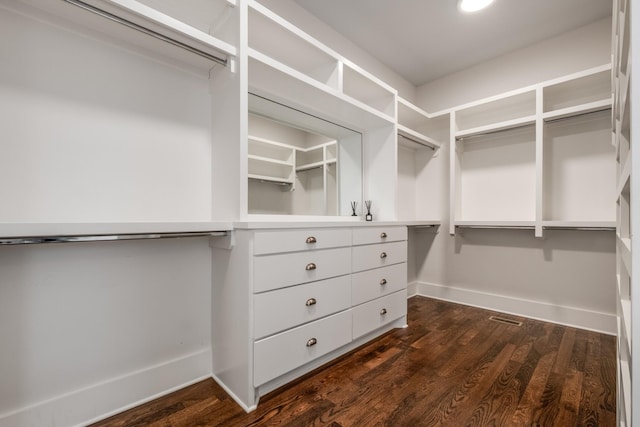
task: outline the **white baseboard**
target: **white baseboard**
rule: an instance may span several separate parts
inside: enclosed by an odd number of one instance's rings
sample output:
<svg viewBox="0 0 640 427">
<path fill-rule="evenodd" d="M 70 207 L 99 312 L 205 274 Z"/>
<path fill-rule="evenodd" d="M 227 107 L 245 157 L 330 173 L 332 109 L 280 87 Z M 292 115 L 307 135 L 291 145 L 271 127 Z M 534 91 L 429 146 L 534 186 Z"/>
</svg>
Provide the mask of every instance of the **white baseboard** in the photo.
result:
<svg viewBox="0 0 640 427">
<path fill-rule="evenodd" d="M 207 349 L 123 375 L 77 390 L 0 415 L 0 427 L 45 426 L 83 426 L 106 418 L 202 380 L 211 377 L 211 350 Z"/>
<path fill-rule="evenodd" d="M 408 285 L 408 293 L 409 297 L 418 295 L 476 307 L 530 318 L 611 335 L 617 335 L 617 324 L 616 315 L 586 310 L 574 307 L 557 305 L 476 291 L 422 282 L 415 282 Z"/>
</svg>

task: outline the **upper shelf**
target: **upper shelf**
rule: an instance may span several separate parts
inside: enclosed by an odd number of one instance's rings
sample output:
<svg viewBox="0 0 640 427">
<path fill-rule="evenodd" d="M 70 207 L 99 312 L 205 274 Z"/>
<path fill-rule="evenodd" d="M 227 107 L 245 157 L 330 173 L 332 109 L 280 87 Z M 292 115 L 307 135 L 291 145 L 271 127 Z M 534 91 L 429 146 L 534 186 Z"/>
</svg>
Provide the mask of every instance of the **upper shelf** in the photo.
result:
<svg viewBox="0 0 640 427">
<path fill-rule="evenodd" d="M 433 118 L 426 112 L 404 99 L 398 96 L 397 98 L 398 130 L 398 134 L 409 141 L 435 149 L 440 148 L 442 144 L 433 136 L 437 131 L 437 123 L 440 118 Z M 448 120 L 446 120 L 446 126 L 448 129 Z"/>
<path fill-rule="evenodd" d="M 248 45 L 249 67 L 249 87 L 252 92 L 305 109 L 318 114 L 330 112 L 330 119 L 346 126 L 351 126 L 361 129 L 375 128 L 395 122 L 396 110 L 395 99 L 397 94 L 396 90 L 271 11 L 254 0 L 249 0 L 249 27 Z"/>
<path fill-rule="evenodd" d="M 48 18 L 64 19 L 66 24 L 73 24 L 93 31 L 97 31 L 136 47 L 157 53 L 174 61 L 183 62 L 195 67 L 209 69 L 217 63 L 226 65 L 237 53 L 236 47 L 197 28 L 135 0 L 60 0 L 56 1 L 21 0 L 11 2 L 8 7 L 41 15 L 43 11 Z M 233 3 L 225 2 L 224 7 L 233 7 Z M 6 0 L 2 0 L 2 5 L 8 4 Z"/>
</svg>

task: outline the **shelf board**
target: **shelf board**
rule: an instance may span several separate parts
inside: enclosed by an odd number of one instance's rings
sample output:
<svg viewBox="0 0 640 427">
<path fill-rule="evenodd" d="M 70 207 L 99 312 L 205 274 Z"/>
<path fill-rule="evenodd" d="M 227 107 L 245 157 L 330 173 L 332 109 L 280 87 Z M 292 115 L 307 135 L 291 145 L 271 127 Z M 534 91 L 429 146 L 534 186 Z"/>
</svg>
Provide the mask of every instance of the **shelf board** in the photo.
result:
<svg viewBox="0 0 640 427">
<path fill-rule="evenodd" d="M 76 0 L 54 1 L 20 0 L 20 3 L 36 8 L 93 31 L 98 31 L 133 45 L 140 46 L 159 52 L 168 57 L 178 57 L 199 67 L 209 67 L 218 62 L 226 64 L 229 59 L 237 55 L 236 47 L 172 17 L 134 0 Z"/>
<path fill-rule="evenodd" d="M 542 114 L 543 120 L 548 121 L 572 117 L 599 111 L 610 109 L 612 105 L 612 99 L 610 96 L 609 98 L 583 104 L 547 112 Z"/>
<path fill-rule="evenodd" d="M 395 119 L 345 95 L 340 92 L 253 49 L 248 48 L 249 62 L 249 87 L 251 92 L 308 112 L 349 128 L 359 130 L 373 129 L 394 124 Z M 327 111 L 331 112 L 331 116 L 327 116 Z"/>
<path fill-rule="evenodd" d="M 624 265 L 624 267 L 629 275 L 630 277 L 632 274 L 632 261 L 631 242 L 630 238 L 618 236 L 617 243 L 617 247 L 618 253 Z"/>
<path fill-rule="evenodd" d="M 631 306 L 631 302 L 628 298 L 628 296 L 622 296 L 620 293 L 621 286 L 620 285 L 620 279 L 618 275 L 617 279 L 618 291 L 618 296 L 620 304 L 621 318 L 621 326 L 625 329 L 623 330 L 626 341 L 627 349 L 631 349 L 631 320 L 632 313 Z"/>
<path fill-rule="evenodd" d="M 631 172 L 631 155 L 627 155 L 627 157 L 618 178 L 617 190 L 616 193 L 617 197 L 620 197 L 627 186 L 630 182 Z"/>
<path fill-rule="evenodd" d="M 462 139 L 474 136 L 478 136 L 517 128 L 535 124 L 537 116 L 533 115 L 510 120 L 494 123 L 487 125 L 476 127 L 456 132 L 455 135 L 456 139 Z"/>
<path fill-rule="evenodd" d="M 293 163 L 292 162 L 284 161 L 276 159 L 260 156 L 252 155 L 250 154 L 247 156 L 249 160 L 250 159 L 258 161 L 265 163 L 279 165 L 284 166 L 293 167 Z"/>
<path fill-rule="evenodd" d="M 433 139 L 414 130 L 402 125 L 398 124 L 397 126 L 398 130 L 398 135 L 407 140 L 413 143 L 430 148 L 435 149 L 439 149 L 441 146 L 441 144 Z"/>
</svg>

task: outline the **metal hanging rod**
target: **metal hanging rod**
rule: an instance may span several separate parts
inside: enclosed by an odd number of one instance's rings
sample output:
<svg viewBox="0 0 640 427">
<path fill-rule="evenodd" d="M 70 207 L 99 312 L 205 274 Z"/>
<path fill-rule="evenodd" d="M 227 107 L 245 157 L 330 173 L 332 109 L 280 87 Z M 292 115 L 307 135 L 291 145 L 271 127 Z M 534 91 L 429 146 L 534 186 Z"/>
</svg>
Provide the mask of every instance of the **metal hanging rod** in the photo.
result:
<svg viewBox="0 0 640 427">
<path fill-rule="evenodd" d="M 613 108 L 610 106 L 608 106 L 597 110 L 589 111 L 581 113 L 555 118 L 549 119 L 545 119 L 544 122 L 548 124 L 549 123 L 553 123 L 568 120 L 579 117 L 588 115 L 595 114 L 607 111 L 609 111 Z"/>
<path fill-rule="evenodd" d="M 542 228 L 545 230 L 562 230 L 585 231 L 615 231 L 615 227 L 578 227 L 564 226 L 560 227 L 550 226 L 543 226 Z"/>
<path fill-rule="evenodd" d="M 466 139 L 501 133 L 504 133 L 509 131 L 518 130 L 523 128 L 536 126 L 534 122 L 526 123 L 514 126 L 501 129 L 491 130 L 484 132 L 479 133 L 465 136 L 455 137 L 456 141 L 460 141 Z"/>
<path fill-rule="evenodd" d="M 430 149 L 434 151 L 436 150 L 436 147 L 426 144 L 423 142 L 414 138 L 412 138 L 400 133 L 398 133 L 398 136 L 413 143 L 418 144 L 425 147 Z"/>
<path fill-rule="evenodd" d="M 502 229 L 525 230 L 531 230 L 535 228 L 533 225 L 529 226 L 519 226 L 499 225 L 455 225 L 456 228 L 482 229 Z"/>
<path fill-rule="evenodd" d="M 113 14 L 79 0 L 62 0 L 68 3 L 117 23 L 170 44 L 183 49 L 207 59 L 226 66 L 228 63 L 228 59 L 219 57 L 193 47 L 135 23 Z"/>
<path fill-rule="evenodd" d="M 15 245 L 34 244 L 57 243 L 80 242 L 98 242 L 113 241 L 136 240 L 159 239 L 194 237 L 221 237 L 229 235 L 227 231 L 211 231 L 207 232 L 194 232 L 172 233 L 155 233 L 133 234 L 109 235 L 94 235 L 72 236 L 48 236 L 22 237 L 0 238 L 0 245 Z"/>
</svg>

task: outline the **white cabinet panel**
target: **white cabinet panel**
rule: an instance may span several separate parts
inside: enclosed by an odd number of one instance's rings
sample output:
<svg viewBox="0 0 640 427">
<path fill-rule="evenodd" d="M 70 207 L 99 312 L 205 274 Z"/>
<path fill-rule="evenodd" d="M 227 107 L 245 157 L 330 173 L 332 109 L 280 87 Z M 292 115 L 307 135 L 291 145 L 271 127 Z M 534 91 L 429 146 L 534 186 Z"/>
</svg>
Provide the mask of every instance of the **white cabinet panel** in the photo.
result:
<svg viewBox="0 0 640 427">
<path fill-rule="evenodd" d="M 258 294 L 254 298 L 254 337 L 258 339 L 277 332 L 306 323 L 337 312 L 350 308 L 351 304 L 351 278 L 349 274 L 335 278 L 287 288 Z"/>
<path fill-rule="evenodd" d="M 354 339 L 383 326 L 407 314 L 407 294 L 406 290 L 402 290 L 389 295 L 352 308 L 353 316 L 353 337 Z"/>
<path fill-rule="evenodd" d="M 352 251 L 353 271 L 356 272 L 381 267 L 403 262 L 407 261 L 407 245 L 406 241 L 390 243 L 360 246 L 353 247 Z"/>
<path fill-rule="evenodd" d="M 351 248 L 343 248 L 285 254 L 259 256 L 254 258 L 254 292 L 261 292 L 303 283 L 315 281 L 351 273 Z"/>
<path fill-rule="evenodd" d="M 352 318 L 351 310 L 342 312 L 256 342 L 254 346 L 254 376 L 253 381 L 255 386 L 261 385 L 281 375 L 307 363 L 344 345 L 351 341 Z"/>
<path fill-rule="evenodd" d="M 356 273 L 352 275 L 352 297 L 351 302 L 354 306 L 406 288 L 407 284 L 407 263 L 401 263 L 385 267 Z"/>
</svg>

